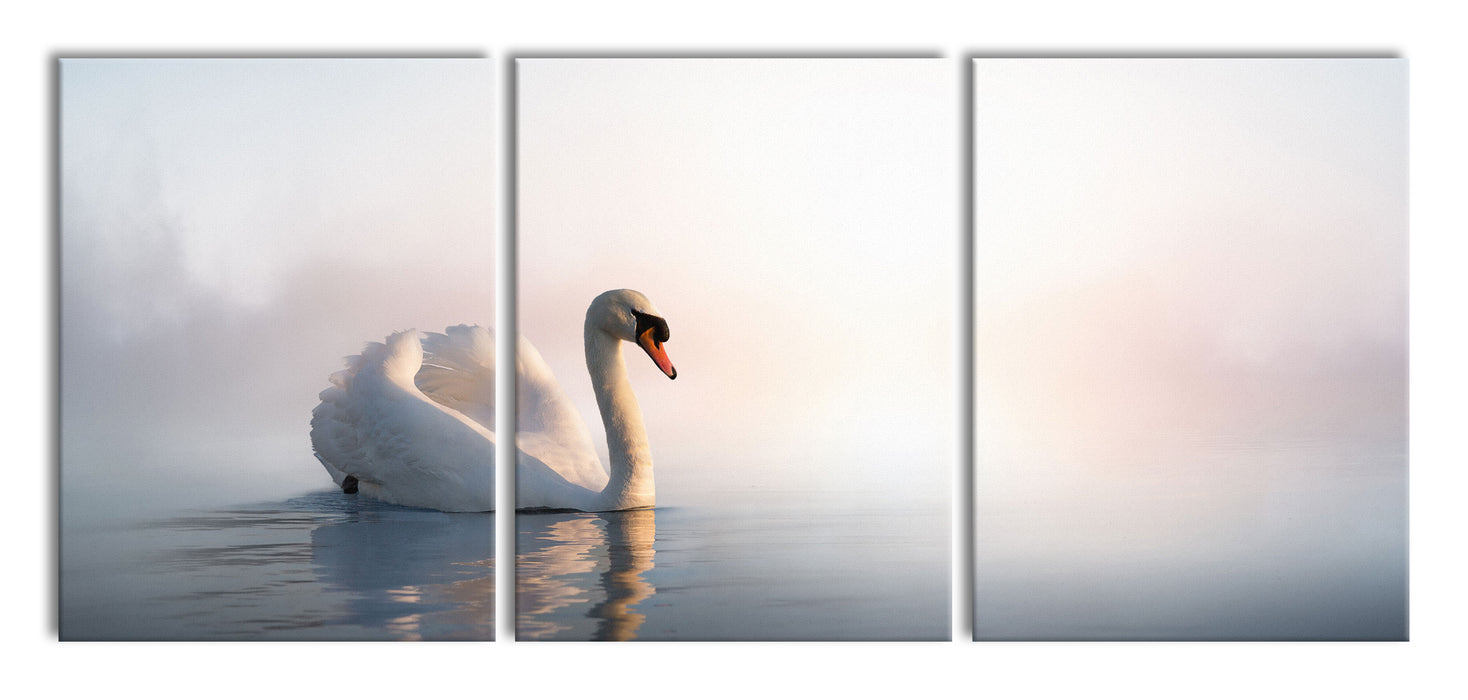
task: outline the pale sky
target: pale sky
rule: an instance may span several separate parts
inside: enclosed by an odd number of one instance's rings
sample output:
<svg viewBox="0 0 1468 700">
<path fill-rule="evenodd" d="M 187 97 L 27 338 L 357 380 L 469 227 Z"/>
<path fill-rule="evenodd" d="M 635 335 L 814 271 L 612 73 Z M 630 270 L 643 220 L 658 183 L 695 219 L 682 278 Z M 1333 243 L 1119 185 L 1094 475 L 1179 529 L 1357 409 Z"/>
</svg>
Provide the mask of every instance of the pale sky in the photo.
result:
<svg viewBox="0 0 1468 700">
<path fill-rule="evenodd" d="M 494 200 L 493 65 L 485 60 L 272 60 L 66 59 L 60 74 L 62 488 L 68 504 L 107 500 L 110 506 L 145 501 L 171 507 L 198 497 L 229 503 L 330 485 L 330 479 L 311 455 L 307 422 L 328 375 L 366 342 L 404 328 L 438 329 L 458 322 L 494 323 Z"/>
<path fill-rule="evenodd" d="M 982 412 L 980 429 L 1007 438 L 1051 430 L 1043 425 L 1155 433 L 1147 424 L 1157 410 L 1198 430 L 1226 429 L 1218 421 L 1237 421 L 1226 430 L 1376 431 L 1400 438 L 1404 425 L 1407 290 L 1405 63 L 1397 61 L 1120 60 L 1087 61 L 989 61 L 978 64 L 976 80 L 976 277 L 980 394 L 1006 396 L 1005 411 Z M 1226 395 L 1249 381 L 1274 376 L 1271 402 L 1278 414 L 1274 422 Z M 1062 407 L 1049 400 L 1060 387 L 1037 393 L 1031 380 L 1057 381 L 1064 373 L 1070 395 Z M 1308 396 L 1281 388 L 1309 380 L 1322 385 Z"/>
<path fill-rule="evenodd" d="M 581 337 L 585 307 L 599 291 L 624 287 L 641 290 L 665 313 L 672 333 L 667 349 L 680 375 L 671 383 L 637 353 L 628 355 L 649 431 L 662 504 L 699 492 L 769 488 L 866 491 L 947 501 L 956 454 L 956 307 L 959 261 L 956 67 L 942 60 L 521 60 L 517 62 L 519 329 L 541 350 L 601 441 L 600 426 L 584 365 Z"/>
<path fill-rule="evenodd" d="M 592 295 L 626 286 L 649 293 L 671 322 L 676 383 L 634 360 L 632 369 L 652 437 L 661 495 L 756 488 L 876 491 L 947 502 L 955 460 L 958 125 L 952 66 L 941 60 L 775 61 L 522 61 L 519 101 L 520 329 L 546 354 L 602 443 L 581 354 L 581 318 Z M 69 497 L 127 491 L 169 506 L 182 492 L 226 501 L 326 483 L 309 450 L 306 421 L 327 376 L 348 354 L 394 330 L 494 320 L 492 65 L 480 60 L 67 60 L 62 69 L 63 492 Z"/>
</svg>

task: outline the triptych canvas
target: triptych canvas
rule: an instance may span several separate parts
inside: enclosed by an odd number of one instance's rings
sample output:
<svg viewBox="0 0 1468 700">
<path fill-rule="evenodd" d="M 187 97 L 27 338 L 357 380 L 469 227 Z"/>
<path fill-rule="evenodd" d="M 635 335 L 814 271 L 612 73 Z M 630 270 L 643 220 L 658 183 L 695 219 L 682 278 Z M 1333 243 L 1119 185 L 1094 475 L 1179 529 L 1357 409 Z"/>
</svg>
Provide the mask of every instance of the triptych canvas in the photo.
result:
<svg viewBox="0 0 1468 700">
<path fill-rule="evenodd" d="M 61 59 L 59 81 L 61 640 L 493 640 L 513 640 L 817 641 L 972 640 L 1405 640 L 1407 636 L 1407 61 L 1390 58 L 542 58 L 491 59 Z"/>
</svg>

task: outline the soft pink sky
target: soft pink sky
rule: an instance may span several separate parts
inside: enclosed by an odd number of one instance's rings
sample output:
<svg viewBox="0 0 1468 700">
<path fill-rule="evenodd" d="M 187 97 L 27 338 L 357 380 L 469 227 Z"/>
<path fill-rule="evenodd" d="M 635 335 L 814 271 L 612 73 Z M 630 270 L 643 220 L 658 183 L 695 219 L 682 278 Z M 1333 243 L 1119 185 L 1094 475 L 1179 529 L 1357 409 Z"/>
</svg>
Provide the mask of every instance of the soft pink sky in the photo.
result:
<svg viewBox="0 0 1468 700">
<path fill-rule="evenodd" d="M 940 60 L 519 60 L 517 78 L 519 329 L 539 347 L 602 440 L 582 356 L 582 319 L 589 299 L 605 289 L 627 287 L 644 291 L 666 316 L 673 336 L 667 347 L 680 375 L 670 383 L 638 355 L 628 355 L 653 446 L 660 496 L 726 489 L 797 488 L 876 491 L 900 498 L 947 500 L 956 459 L 956 305 L 959 268 L 957 114 L 954 65 Z"/>
<path fill-rule="evenodd" d="M 1402 441 L 1405 431 L 1407 274 L 1405 62 L 1385 60 L 1138 60 L 1048 61 L 980 61 L 976 73 L 976 257 L 979 430 L 984 443 L 1103 434 L 1128 438 L 1132 448 L 1187 432 L 1239 434 L 1356 434 Z"/>
</svg>

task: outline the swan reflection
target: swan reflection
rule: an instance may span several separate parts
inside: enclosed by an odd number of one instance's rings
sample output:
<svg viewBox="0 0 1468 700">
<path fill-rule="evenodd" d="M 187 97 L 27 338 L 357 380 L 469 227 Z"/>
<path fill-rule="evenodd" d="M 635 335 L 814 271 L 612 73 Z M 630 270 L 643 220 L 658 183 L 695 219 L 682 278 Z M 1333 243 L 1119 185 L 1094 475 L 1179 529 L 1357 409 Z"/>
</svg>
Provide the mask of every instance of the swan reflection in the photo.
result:
<svg viewBox="0 0 1468 700">
<path fill-rule="evenodd" d="M 339 594 L 344 611 L 334 624 L 355 626 L 370 630 L 384 630 L 388 638 L 403 640 L 439 639 L 492 640 L 494 627 L 493 514 L 446 514 L 395 508 L 368 503 L 343 521 L 316 527 L 311 533 L 311 557 L 319 582 Z"/>
<path fill-rule="evenodd" d="M 517 614 L 516 635 L 518 639 L 582 639 L 619 641 L 634 639 L 646 618 L 636 607 L 657 591 L 644 575 L 654 567 L 656 521 L 654 509 L 600 513 L 519 513 L 516 569 L 517 583 Z"/>
</svg>

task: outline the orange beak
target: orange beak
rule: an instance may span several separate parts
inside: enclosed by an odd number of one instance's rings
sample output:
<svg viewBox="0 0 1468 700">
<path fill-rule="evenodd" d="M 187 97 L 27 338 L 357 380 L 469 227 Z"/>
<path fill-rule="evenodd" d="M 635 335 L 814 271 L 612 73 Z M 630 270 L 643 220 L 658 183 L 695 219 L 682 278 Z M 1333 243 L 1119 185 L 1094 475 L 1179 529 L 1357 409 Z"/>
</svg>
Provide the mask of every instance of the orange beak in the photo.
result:
<svg viewBox="0 0 1468 700">
<path fill-rule="evenodd" d="M 654 328 L 649 327 L 637 337 L 637 343 L 648 355 L 663 373 L 671 379 L 676 379 L 677 373 L 666 353 L 661 343 L 654 339 Z"/>
</svg>

